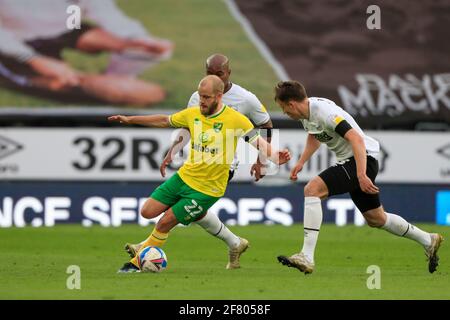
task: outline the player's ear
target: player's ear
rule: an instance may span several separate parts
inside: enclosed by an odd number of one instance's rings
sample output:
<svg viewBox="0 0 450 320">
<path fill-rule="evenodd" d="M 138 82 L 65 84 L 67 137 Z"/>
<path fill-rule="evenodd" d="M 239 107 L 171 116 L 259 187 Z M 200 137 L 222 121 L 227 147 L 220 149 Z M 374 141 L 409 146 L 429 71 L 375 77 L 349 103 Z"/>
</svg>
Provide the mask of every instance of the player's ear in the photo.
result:
<svg viewBox="0 0 450 320">
<path fill-rule="evenodd" d="M 295 101 L 291 100 L 290 101 L 289 100 L 287 104 L 286 104 L 289 110 L 291 110 L 295 108 L 294 102 Z"/>
</svg>

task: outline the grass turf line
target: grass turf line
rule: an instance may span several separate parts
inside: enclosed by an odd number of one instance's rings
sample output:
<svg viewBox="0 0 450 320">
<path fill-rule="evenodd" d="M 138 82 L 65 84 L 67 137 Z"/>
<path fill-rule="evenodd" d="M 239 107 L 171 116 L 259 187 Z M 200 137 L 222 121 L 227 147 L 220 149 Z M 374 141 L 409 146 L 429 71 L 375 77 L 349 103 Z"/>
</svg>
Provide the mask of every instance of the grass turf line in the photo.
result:
<svg viewBox="0 0 450 320">
<path fill-rule="evenodd" d="M 136 242 L 145 238 L 152 228 L 127 225 L 119 228 L 83 227 L 76 225 L 67 225 L 51 228 L 13 228 L 1 230 L 2 238 L 0 245 L 0 299 L 215 299 L 445 299 L 450 299 L 450 266 L 448 262 L 450 247 L 444 242 L 440 250 L 441 264 L 435 274 L 429 274 L 422 248 L 412 241 L 393 236 L 384 231 L 364 227 L 324 225 L 320 233 L 316 256 L 316 269 L 312 275 L 305 276 L 297 270 L 283 266 L 277 262 L 276 256 L 280 254 L 290 255 L 299 249 L 303 237 L 301 224 L 289 227 L 257 225 L 230 228 L 249 240 L 252 246 L 241 258 L 242 269 L 226 271 L 227 251 L 225 244 L 209 235 L 199 227 L 177 228 L 172 232 L 164 248 L 168 257 L 168 269 L 159 274 L 116 274 L 117 269 L 128 259 L 122 245 L 128 241 Z M 68 265 L 78 265 L 81 269 L 81 290 L 70 290 L 66 288 L 66 280 L 71 275 L 66 272 Z M 381 269 L 381 290 L 369 290 L 366 285 L 369 275 L 366 271 L 369 265 L 378 265 Z M 418 225 L 426 230 L 438 231 L 448 238 L 450 234 L 448 227 L 429 225 Z"/>
</svg>

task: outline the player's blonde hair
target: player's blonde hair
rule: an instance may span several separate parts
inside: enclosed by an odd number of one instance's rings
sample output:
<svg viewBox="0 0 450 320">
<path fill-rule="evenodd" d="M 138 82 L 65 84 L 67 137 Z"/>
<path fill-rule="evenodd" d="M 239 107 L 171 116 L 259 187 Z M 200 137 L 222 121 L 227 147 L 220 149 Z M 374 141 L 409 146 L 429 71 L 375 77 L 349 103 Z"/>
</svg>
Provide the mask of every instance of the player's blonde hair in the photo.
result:
<svg viewBox="0 0 450 320">
<path fill-rule="evenodd" d="M 214 75 L 207 75 L 201 80 L 199 84 L 199 88 L 211 85 L 212 87 L 213 94 L 217 95 L 219 94 L 223 94 L 224 90 L 224 84 L 222 80 L 218 77 Z"/>
</svg>

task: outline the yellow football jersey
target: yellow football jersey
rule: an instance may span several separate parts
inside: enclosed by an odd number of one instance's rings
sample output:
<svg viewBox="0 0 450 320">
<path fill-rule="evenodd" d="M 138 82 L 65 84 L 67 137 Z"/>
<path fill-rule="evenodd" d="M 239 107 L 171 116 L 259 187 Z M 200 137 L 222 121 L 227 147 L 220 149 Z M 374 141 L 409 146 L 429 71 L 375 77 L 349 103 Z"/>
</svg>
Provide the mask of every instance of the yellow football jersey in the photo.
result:
<svg viewBox="0 0 450 320">
<path fill-rule="evenodd" d="M 257 132 L 251 130 L 254 128 L 250 120 L 240 113 L 234 110 L 230 107 L 224 105 L 220 112 L 210 116 L 206 116 L 202 115 L 199 106 L 188 108 L 172 115 L 168 118 L 172 127 L 183 127 L 189 129 L 191 136 L 191 149 L 187 160 L 178 172 L 181 178 L 187 185 L 196 190 L 205 194 L 216 197 L 220 197 L 224 195 L 228 181 L 229 169 L 234 157 L 237 146 L 238 139 L 246 134 L 250 142 L 258 136 Z"/>
</svg>

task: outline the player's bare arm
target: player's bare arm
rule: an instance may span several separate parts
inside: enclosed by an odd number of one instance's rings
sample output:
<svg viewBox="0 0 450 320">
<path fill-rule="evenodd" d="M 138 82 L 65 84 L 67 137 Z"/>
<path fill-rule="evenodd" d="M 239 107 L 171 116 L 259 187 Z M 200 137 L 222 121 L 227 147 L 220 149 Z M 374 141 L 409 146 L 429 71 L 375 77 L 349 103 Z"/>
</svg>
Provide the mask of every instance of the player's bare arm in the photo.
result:
<svg viewBox="0 0 450 320">
<path fill-rule="evenodd" d="M 261 154 L 274 163 L 278 165 L 281 165 L 286 163 L 292 158 L 288 149 L 278 150 L 277 151 L 273 150 L 272 149 L 271 145 L 264 139 L 262 137 L 258 136 L 258 137 L 250 142 L 250 144 L 254 146 L 259 152 L 259 154 Z"/>
<path fill-rule="evenodd" d="M 257 161 L 252 166 L 250 172 L 250 174 L 255 176 L 255 181 L 258 181 L 265 176 L 262 173 L 262 168 L 267 166 L 266 160 L 262 155 L 258 154 Z M 270 130 L 273 129 L 273 125 L 271 120 L 269 119 L 267 122 L 257 127 L 261 129 L 266 129 Z M 269 144 L 271 143 L 271 136 L 272 135 L 268 134 L 266 139 Z"/>
<path fill-rule="evenodd" d="M 290 178 L 292 181 L 296 181 L 298 173 L 302 170 L 304 165 L 318 149 L 319 148 L 321 144 L 313 135 L 309 134 L 308 135 L 306 141 L 306 145 L 299 159 L 295 165 L 292 169 L 290 174 Z"/>
<path fill-rule="evenodd" d="M 127 124 L 132 124 L 145 126 L 161 128 L 165 128 L 170 127 L 169 115 L 159 115 L 137 116 L 129 116 L 119 115 L 109 116 L 108 119 L 110 121 L 117 122 Z"/>
<path fill-rule="evenodd" d="M 160 166 L 160 172 L 163 178 L 166 174 L 166 167 L 172 162 L 173 158 L 173 156 L 183 149 L 185 145 L 187 145 L 189 138 L 190 135 L 189 130 L 183 128 L 178 132 L 177 136 L 168 151 Z"/>
<path fill-rule="evenodd" d="M 357 169 L 357 175 L 361 189 L 366 193 L 375 194 L 379 192 L 379 189 L 372 182 L 366 173 L 367 158 L 366 148 L 362 136 L 354 129 L 349 129 L 343 137 L 348 141 L 349 141 L 352 147 L 356 163 Z"/>
</svg>

